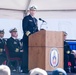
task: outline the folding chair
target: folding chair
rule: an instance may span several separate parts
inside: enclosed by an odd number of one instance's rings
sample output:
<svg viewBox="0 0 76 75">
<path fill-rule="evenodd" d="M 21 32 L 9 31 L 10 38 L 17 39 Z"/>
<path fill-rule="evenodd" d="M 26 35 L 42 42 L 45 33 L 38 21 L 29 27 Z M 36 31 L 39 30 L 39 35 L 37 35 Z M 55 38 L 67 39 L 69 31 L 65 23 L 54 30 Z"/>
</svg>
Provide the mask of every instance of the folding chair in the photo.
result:
<svg viewBox="0 0 76 75">
<path fill-rule="evenodd" d="M 14 61 L 18 62 L 17 63 L 17 69 L 16 67 L 17 72 L 20 72 L 20 65 L 21 59 L 18 57 L 10 57 L 9 52 L 9 51 L 6 45 L 5 44 L 5 48 L 7 59 L 7 64 L 10 68 L 11 64 L 11 62 Z"/>
</svg>

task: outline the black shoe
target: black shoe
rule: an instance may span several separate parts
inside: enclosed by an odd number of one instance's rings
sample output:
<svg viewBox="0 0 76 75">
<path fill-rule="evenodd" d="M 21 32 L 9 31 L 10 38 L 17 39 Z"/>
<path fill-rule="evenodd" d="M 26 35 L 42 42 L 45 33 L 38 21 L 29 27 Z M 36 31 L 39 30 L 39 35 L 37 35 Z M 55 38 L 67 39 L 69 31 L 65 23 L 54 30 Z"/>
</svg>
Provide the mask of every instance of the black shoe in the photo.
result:
<svg viewBox="0 0 76 75">
<path fill-rule="evenodd" d="M 29 73 L 29 70 L 23 70 L 23 73 Z"/>
</svg>

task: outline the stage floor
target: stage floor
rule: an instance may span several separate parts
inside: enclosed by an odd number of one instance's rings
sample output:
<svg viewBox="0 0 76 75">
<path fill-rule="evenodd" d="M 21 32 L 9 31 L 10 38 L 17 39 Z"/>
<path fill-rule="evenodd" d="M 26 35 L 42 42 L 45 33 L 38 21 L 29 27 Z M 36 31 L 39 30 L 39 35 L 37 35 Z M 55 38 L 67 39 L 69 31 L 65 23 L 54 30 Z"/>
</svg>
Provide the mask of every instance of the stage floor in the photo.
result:
<svg viewBox="0 0 76 75">
<path fill-rule="evenodd" d="M 29 74 L 23 73 L 18 73 L 14 72 L 16 73 L 12 73 L 12 75 L 31 75 L 28 73 Z M 67 73 L 67 75 L 76 75 L 76 73 Z M 48 75 L 53 75 L 50 73 L 48 73 Z"/>
<path fill-rule="evenodd" d="M 28 74 L 24 73 L 12 73 L 12 75 L 29 75 L 29 72 Z"/>
</svg>

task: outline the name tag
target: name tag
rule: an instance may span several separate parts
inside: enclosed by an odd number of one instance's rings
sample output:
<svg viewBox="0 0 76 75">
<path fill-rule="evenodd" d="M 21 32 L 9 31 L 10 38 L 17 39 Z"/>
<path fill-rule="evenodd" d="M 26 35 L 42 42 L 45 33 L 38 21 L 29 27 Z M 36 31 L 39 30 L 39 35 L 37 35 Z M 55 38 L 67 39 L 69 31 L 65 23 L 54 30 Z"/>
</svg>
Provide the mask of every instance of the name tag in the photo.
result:
<svg viewBox="0 0 76 75">
<path fill-rule="evenodd" d="M 14 42 L 14 44 L 17 44 L 17 42 Z"/>
<path fill-rule="evenodd" d="M 28 21 L 32 22 L 34 21 L 30 20 Z"/>
</svg>

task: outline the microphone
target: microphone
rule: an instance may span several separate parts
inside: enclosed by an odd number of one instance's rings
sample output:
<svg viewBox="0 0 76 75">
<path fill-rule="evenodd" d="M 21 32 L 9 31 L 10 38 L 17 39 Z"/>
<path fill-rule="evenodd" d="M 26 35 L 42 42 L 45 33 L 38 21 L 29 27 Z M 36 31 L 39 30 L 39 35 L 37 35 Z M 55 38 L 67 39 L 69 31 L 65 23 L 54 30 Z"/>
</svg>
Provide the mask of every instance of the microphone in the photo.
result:
<svg viewBox="0 0 76 75">
<path fill-rule="evenodd" d="M 46 22 L 46 21 L 40 18 L 39 19 L 40 21 L 45 22 Z"/>
</svg>

